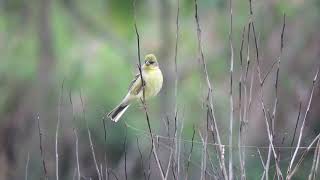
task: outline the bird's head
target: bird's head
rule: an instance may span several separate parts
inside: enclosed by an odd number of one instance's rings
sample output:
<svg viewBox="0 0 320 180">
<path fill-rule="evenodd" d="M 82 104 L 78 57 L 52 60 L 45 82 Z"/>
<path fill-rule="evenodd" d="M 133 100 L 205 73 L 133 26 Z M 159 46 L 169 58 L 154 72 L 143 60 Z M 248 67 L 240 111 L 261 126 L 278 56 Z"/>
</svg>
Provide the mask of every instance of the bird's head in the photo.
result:
<svg viewBox="0 0 320 180">
<path fill-rule="evenodd" d="M 145 57 L 145 65 L 144 63 L 145 68 L 154 68 L 158 67 L 158 63 L 155 55 L 153 54 L 147 54 Z"/>
</svg>

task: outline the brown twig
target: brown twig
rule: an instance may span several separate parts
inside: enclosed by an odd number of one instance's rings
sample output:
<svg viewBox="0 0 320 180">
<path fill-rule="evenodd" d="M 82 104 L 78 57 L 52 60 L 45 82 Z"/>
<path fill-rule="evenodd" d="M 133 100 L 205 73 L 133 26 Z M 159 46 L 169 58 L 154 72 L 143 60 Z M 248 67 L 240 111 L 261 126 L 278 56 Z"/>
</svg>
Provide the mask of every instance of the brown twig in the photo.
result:
<svg viewBox="0 0 320 180">
<path fill-rule="evenodd" d="M 177 0 L 177 7 L 176 24 L 176 33 L 175 50 L 174 60 L 175 74 L 175 99 L 176 97 L 175 106 L 175 114 L 177 111 L 177 102 L 178 86 L 178 69 L 177 62 L 178 50 L 179 34 L 179 21 L 180 5 L 180 0 Z"/>
<path fill-rule="evenodd" d="M 77 175 L 77 179 L 80 180 L 81 178 L 80 168 L 79 157 L 79 142 L 78 137 L 77 130 L 75 126 L 74 124 L 74 126 L 73 130 L 75 137 L 75 143 L 76 155 Z M 69 101 L 71 105 L 71 109 L 72 113 L 73 121 L 75 123 L 75 118 L 74 114 L 73 103 L 71 95 L 71 88 L 69 91 Z"/>
<path fill-rule="evenodd" d="M 295 138 L 297 130 L 297 128 L 298 126 L 301 113 L 302 102 L 300 102 L 299 105 L 299 110 L 296 122 L 293 135 L 292 140 L 290 146 L 294 146 L 293 145 Z"/>
<path fill-rule="evenodd" d="M 259 149 L 258 147 L 257 150 L 257 151 L 260 158 L 261 163 L 264 169 L 266 169 L 266 166 L 264 162 L 263 158 Z M 265 175 L 266 171 L 263 171 L 263 173 L 261 177 L 261 180 L 263 180 Z"/>
<path fill-rule="evenodd" d="M 239 110 L 239 129 L 238 140 L 239 158 L 240 170 L 241 176 L 241 180 L 244 180 L 246 176 L 245 174 L 245 170 L 244 165 L 245 163 L 243 151 L 241 147 L 242 143 L 242 134 L 243 130 L 244 122 L 242 111 L 242 86 L 244 85 L 243 78 L 243 49 L 244 41 L 245 29 L 245 25 L 243 28 L 241 44 L 240 51 L 240 70 L 239 87 L 239 102 L 238 106 Z"/>
<path fill-rule="evenodd" d="M 233 13 L 232 4 L 232 0 L 230 0 L 230 24 L 229 41 L 231 54 L 230 61 L 230 89 L 229 94 L 230 112 L 229 131 L 229 176 L 229 180 L 232 180 L 233 178 L 233 151 L 232 153 L 233 147 L 232 149 L 233 141 L 233 129 L 234 113 L 233 94 L 233 75 L 234 57 L 234 52 L 232 38 L 233 19 Z"/>
<path fill-rule="evenodd" d="M 268 136 L 269 143 L 269 152 L 268 159 L 266 165 L 265 172 L 266 170 L 266 179 L 268 179 L 268 172 L 269 168 L 270 156 L 271 152 L 272 152 L 275 159 L 275 163 L 277 172 L 282 179 L 283 179 L 282 175 L 278 162 L 278 157 L 273 144 L 273 135 L 268 120 L 267 111 L 264 104 L 263 95 L 263 83 L 262 79 L 260 63 L 259 56 L 259 51 L 257 39 L 256 35 L 255 26 L 253 20 L 252 21 L 253 15 L 251 1 L 252 0 L 249 0 L 250 6 L 250 17 L 252 25 L 253 34 L 256 53 L 256 60 L 257 64 L 256 68 L 257 68 L 258 75 L 260 86 L 260 100 L 262 107 L 263 112 L 264 114 L 266 127 Z"/>
<path fill-rule="evenodd" d="M 288 179 L 286 180 L 292 179 L 293 176 L 296 172 L 300 166 L 302 162 L 307 154 L 311 149 L 315 149 L 311 147 L 313 147 L 313 143 L 314 145 L 320 138 L 320 134 L 318 134 L 309 145 L 304 151 L 301 156 L 297 163 L 291 172 L 288 174 L 286 179 Z"/>
<path fill-rule="evenodd" d="M 188 178 L 188 172 L 191 160 L 191 158 L 193 150 L 194 143 L 195 133 L 195 125 L 193 125 L 193 132 L 191 140 L 191 147 L 190 152 L 188 158 L 186 169 L 186 173 L 185 180 L 189 179 Z"/>
<path fill-rule="evenodd" d="M 127 133 L 128 129 L 127 131 L 127 126 L 126 126 L 124 143 L 123 142 L 124 154 L 124 158 L 125 164 L 124 162 L 125 177 L 126 180 L 128 179 L 127 168 L 127 135 L 128 131 Z"/>
<path fill-rule="evenodd" d="M 150 135 L 151 139 L 151 148 L 149 156 L 149 178 L 150 176 L 151 169 L 150 165 L 151 155 L 153 151 L 154 145 L 154 144 L 151 127 L 148 113 L 147 108 L 145 101 L 145 81 L 144 81 L 141 66 L 140 46 L 140 37 L 137 26 L 136 19 L 136 0 L 133 0 L 134 23 L 134 27 L 136 35 L 137 43 L 138 64 L 138 67 L 140 75 L 142 85 L 143 97 L 140 99 L 142 103 L 144 109 L 147 122 Z"/>
<path fill-rule="evenodd" d="M 141 64 L 140 47 L 140 34 L 139 36 L 136 20 L 136 0 L 133 0 L 133 9 L 134 15 L 133 13 L 134 17 L 134 27 L 136 35 L 137 41 L 137 46 L 138 62 L 138 68 L 140 75 L 142 85 L 143 95 L 143 101 L 145 101 L 145 83 L 144 81 L 141 66 L 142 68 Z"/>
<path fill-rule="evenodd" d="M 119 179 L 116 174 L 112 169 L 109 169 L 108 172 L 114 176 L 116 180 L 120 180 Z"/>
<path fill-rule="evenodd" d="M 158 157 L 158 154 L 157 154 L 154 142 L 153 141 L 153 145 L 151 146 L 153 146 L 152 151 L 153 149 L 153 154 L 156 160 L 156 162 L 158 166 L 162 180 L 165 180 L 165 174 L 162 166 L 160 161 Z"/>
<path fill-rule="evenodd" d="M 315 87 L 315 84 L 317 80 L 319 72 L 319 66 L 318 69 L 313 79 L 311 91 L 310 96 L 308 102 L 308 104 L 305 115 L 304 116 L 300 130 L 299 135 L 298 141 L 292 158 L 289 165 L 287 172 L 287 177 L 289 177 L 293 175 L 293 172 L 291 172 L 292 167 L 297 155 L 301 142 L 303 132 L 305 125 L 306 120 L 308 115 L 309 114 L 312 101 Z"/>
<path fill-rule="evenodd" d="M 219 151 L 221 159 L 221 165 L 223 173 L 225 179 L 229 179 L 226 177 L 228 177 L 223 156 L 224 156 L 223 151 L 224 151 L 223 148 L 220 137 L 216 120 L 213 109 L 213 105 L 212 92 L 213 90 L 210 82 L 208 73 L 207 68 L 206 62 L 205 61 L 203 52 L 202 47 L 201 31 L 198 13 L 198 7 L 197 0 L 194 1 L 195 9 L 195 17 L 197 33 L 198 43 L 198 51 L 203 68 L 204 74 L 208 88 L 208 94 L 207 103 L 212 115 L 213 119 L 212 119 L 214 124 L 216 136 L 219 146 Z"/>
<path fill-rule="evenodd" d="M 176 145 L 177 149 L 176 147 L 177 164 L 177 179 L 179 179 L 180 175 L 180 162 L 181 146 L 181 141 L 182 133 L 184 126 L 184 118 L 181 118 L 181 122 L 179 135 L 178 135 L 175 137 L 176 141 Z M 177 119 L 176 117 L 175 119 Z M 177 115 L 176 116 L 177 118 Z"/>
<path fill-rule="evenodd" d="M 38 126 L 39 142 L 39 147 L 42 160 L 42 164 L 44 173 L 45 179 L 48 180 L 48 176 L 46 164 L 44 154 L 42 143 L 42 134 L 40 126 L 40 116 L 38 112 L 37 118 Z"/>
<path fill-rule="evenodd" d="M 55 149 L 56 171 L 56 180 L 59 180 L 59 160 L 58 143 L 58 139 L 60 126 L 61 116 L 61 109 L 62 101 L 63 91 L 64 83 L 65 79 L 63 79 L 61 87 L 59 102 L 58 111 L 58 117 L 56 129 L 55 140 Z"/>
<path fill-rule="evenodd" d="M 175 118 L 174 116 L 175 122 L 175 132 L 174 137 L 176 138 L 177 133 L 177 125 L 178 107 L 178 78 L 178 66 L 177 61 L 178 51 L 179 33 L 179 22 L 180 4 L 180 0 L 177 0 L 177 5 L 176 24 L 176 32 L 175 51 L 174 59 L 175 75 L 175 103 L 174 110 Z M 180 170 L 180 144 L 181 142 L 176 139 L 175 141 L 175 158 L 173 158 L 174 163 L 172 167 L 173 168 L 177 167 L 177 177 L 179 180 Z M 174 170 L 172 171 L 174 179 L 176 179 L 175 171 Z"/>
<path fill-rule="evenodd" d="M 91 151 L 95 167 L 97 172 L 98 178 L 100 180 L 102 180 L 101 175 L 98 164 L 97 162 L 95 153 L 93 144 L 91 136 L 91 134 L 87 120 L 86 121 L 85 109 L 84 105 L 81 90 L 80 92 L 80 97 L 82 109 L 83 116 L 84 122 L 85 120 L 88 135 L 90 146 Z"/>
<path fill-rule="evenodd" d="M 30 153 L 28 151 L 27 157 L 25 169 L 25 180 L 28 180 L 28 176 L 29 164 L 30 157 Z"/>
<path fill-rule="evenodd" d="M 147 178 L 144 168 L 143 160 L 143 156 L 140 148 L 138 137 L 136 137 L 136 141 L 138 150 L 140 156 L 141 164 L 141 168 L 143 171 L 144 179 L 147 180 Z"/>
<path fill-rule="evenodd" d="M 207 147 L 208 133 L 205 133 L 205 137 L 202 137 L 200 130 L 199 133 L 202 143 L 203 148 L 201 161 L 201 175 L 200 180 L 204 180 L 205 178 L 207 166 L 206 164 L 207 162 L 206 155 L 207 157 Z"/>
<path fill-rule="evenodd" d="M 312 165 L 309 175 L 308 180 L 316 180 L 317 171 L 319 162 L 320 152 L 320 140 L 318 140 L 317 143 L 316 148 L 314 152 L 313 162 Z"/>
</svg>

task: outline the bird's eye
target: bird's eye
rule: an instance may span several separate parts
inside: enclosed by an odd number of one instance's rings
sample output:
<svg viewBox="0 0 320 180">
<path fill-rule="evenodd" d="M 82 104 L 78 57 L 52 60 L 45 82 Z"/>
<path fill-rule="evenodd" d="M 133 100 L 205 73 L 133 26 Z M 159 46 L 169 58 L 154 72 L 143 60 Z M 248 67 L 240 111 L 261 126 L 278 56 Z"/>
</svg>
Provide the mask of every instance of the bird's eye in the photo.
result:
<svg viewBox="0 0 320 180">
<path fill-rule="evenodd" d="M 154 64 L 154 61 L 149 61 L 149 64 Z"/>
</svg>

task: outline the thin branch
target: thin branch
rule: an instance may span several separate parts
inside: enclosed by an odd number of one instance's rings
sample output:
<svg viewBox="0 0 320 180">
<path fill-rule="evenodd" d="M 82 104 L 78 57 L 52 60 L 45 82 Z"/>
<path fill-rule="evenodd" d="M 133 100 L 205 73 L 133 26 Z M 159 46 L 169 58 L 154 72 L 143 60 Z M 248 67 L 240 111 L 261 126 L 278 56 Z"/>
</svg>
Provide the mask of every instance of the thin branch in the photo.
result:
<svg viewBox="0 0 320 180">
<path fill-rule="evenodd" d="M 162 166 L 158 157 L 158 155 L 156 151 L 155 145 L 153 142 L 153 149 L 152 147 L 154 158 L 155 156 L 156 162 L 157 163 L 161 176 L 162 180 L 165 180 L 165 174 Z"/>
<path fill-rule="evenodd" d="M 112 169 L 109 169 L 108 172 L 114 176 L 116 180 L 120 180 L 119 179 L 116 174 Z"/>
<path fill-rule="evenodd" d="M 295 138 L 297 130 L 297 128 L 298 126 L 301 113 L 302 102 L 300 102 L 299 105 L 299 110 L 296 122 L 293 135 L 292 140 L 290 146 L 294 146 L 293 145 Z"/>
<path fill-rule="evenodd" d="M 174 136 L 176 139 L 177 133 L 177 125 L 178 107 L 178 66 L 177 61 L 178 51 L 179 33 L 179 22 L 180 4 L 180 0 L 177 0 L 177 5 L 176 24 L 176 32 L 175 51 L 174 59 L 175 75 L 175 105 L 174 109 L 175 119 L 175 131 Z M 175 140 L 175 152 L 174 165 L 173 164 L 172 168 L 177 168 L 177 177 L 179 180 L 180 172 L 180 146 L 181 142 L 177 140 Z M 175 180 L 176 178 L 175 171 L 173 169 L 173 176 Z"/>
<path fill-rule="evenodd" d="M 133 130 L 138 131 L 144 136 L 147 138 L 150 138 L 149 132 L 148 131 L 144 131 L 133 126 L 127 123 L 128 127 L 132 129 Z M 264 149 L 269 149 L 269 146 L 263 146 L 245 145 L 240 146 L 243 148 L 252 149 L 257 149 L 255 148 Z M 285 146 L 274 146 L 275 149 L 294 149 L 297 147 Z M 157 136 L 162 139 L 173 140 L 171 139 L 173 138 L 169 139 L 168 137 L 155 134 L 153 134 L 153 136 Z M 301 146 L 298 148 L 302 150 L 310 148 L 311 149 L 315 149 L 314 147 L 302 146 Z M 212 143 L 208 142 L 208 145 L 212 146 L 219 147 L 219 144 L 217 143 Z M 179 139 L 182 141 L 186 143 L 192 143 L 192 141 L 187 139 Z M 203 143 L 200 141 L 195 141 L 194 139 L 194 144 L 202 145 L 201 144 Z M 227 144 L 222 144 L 223 147 L 225 147 L 229 148 L 229 145 Z M 163 144 L 162 142 L 161 144 Z"/>
<path fill-rule="evenodd" d="M 234 57 L 234 52 L 232 38 L 233 21 L 233 17 L 232 0 L 230 0 L 230 24 L 229 41 L 231 54 L 230 63 L 230 90 L 229 94 L 230 108 L 230 112 L 229 131 L 229 173 L 229 180 L 232 180 L 233 178 L 233 151 L 232 153 L 233 147 L 232 149 L 233 141 L 233 129 L 234 113 L 233 94 L 233 75 Z"/>
<path fill-rule="evenodd" d="M 80 92 L 80 97 L 82 108 L 83 118 L 86 124 L 87 131 L 90 145 L 90 147 L 93 158 L 95 166 L 99 180 L 102 180 L 101 175 L 98 164 L 97 162 L 95 153 L 93 144 L 91 136 L 91 134 L 87 120 L 86 121 L 85 109 L 82 97 L 81 90 Z"/>
<path fill-rule="evenodd" d="M 173 138 L 174 146 L 173 144 L 175 151 L 175 158 L 173 159 L 174 163 L 174 165 L 172 167 L 172 171 L 174 179 L 176 179 L 176 176 L 175 171 L 178 171 L 176 170 L 180 168 L 178 167 L 177 166 L 177 162 L 176 162 L 179 155 L 178 152 L 178 137 L 177 139 L 178 127 L 177 123 L 178 117 L 177 118 L 178 114 L 178 113 L 176 110 L 174 120 L 174 133 Z M 179 176 L 179 173 L 176 175 Z M 168 122 L 169 124 L 169 119 Z"/>
<path fill-rule="evenodd" d="M 268 120 L 267 113 L 264 103 L 263 98 L 263 94 L 262 89 L 263 91 L 263 85 L 260 66 L 259 55 L 259 50 L 258 45 L 255 28 L 253 20 L 252 23 L 252 27 L 254 39 L 256 54 L 257 70 L 259 79 L 260 87 L 260 101 L 262 106 L 263 114 L 264 112 L 265 121 L 268 137 L 270 147 L 272 151 L 273 155 L 275 159 L 275 163 L 277 172 L 281 178 L 283 178 L 282 175 L 278 162 L 278 158 L 273 143 L 273 137 Z M 250 18 L 252 21 L 253 14 L 252 13 L 252 6 L 250 3 Z M 268 179 L 268 174 L 267 172 L 269 167 L 267 163 L 266 168 L 266 179 Z M 251 4 L 251 0 L 249 1 Z M 276 101 L 277 103 L 277 98 Z"/>
<path fill-rule="evenodd" d="M 186 169 L 186 173 L 185 180 L 189 179 L 188 178 L 188 172 L 191 160 L 191 158 L 193 150 L 194 143 L 195 133 L 195 125 L 193 125 L 193 132 L 191 140 L 191 147 L 190 152 L 188 158 Z"/>
<path fill-rule="evenodd" d="M 136 0 L 133 0 L 133 9 L 134 15 L 133 13 L 134 19 L 134 27 L 136 35 L 137 41 L 137 46 L 138 62 L 138 68 L 140 75 L 142 85 L 143 95 L 143 101 L 145 101 L 145 80 L 144 82 L 141 66 L 142 68 L 141 64 L 140 47 L 140 34 L 139 36 L 136 20 Z"/>
<path fill-rule="evenodd" d="M 166 172 L 165 176 L 165 180 L 167 180 L 169 173 L 170 168 L 172 160 L 170 159 L 172 159 L 173 151 L 172 149 L 171 149 L 169 158 Z"/>
<path fill-rule="evenodd" d="M 59 160 L 58 145 L 59 131 L 60 127 L 61 115 L 61 109 L 62 103 L 63 91 L 64 83 L 65 79 L 63 79 L 61 87 L 59 102 L 58 111 L 58 117 L 56 129 L 55 140 L 55 149 L 56 171 L 56 180 L 59 180 Z"/>
<path fill-rule="evenodd" d="M 40 152 L 42 160 L 42 164 L 44 173 L 45 179 L 48 180 L 48 176 L 46 164 L 44 154 L 42 143 L 42 134 L 40 126 L 40 117 L 38 113 L 37 117 L 38 127 L 39 140 L 39 144 Z"/>
<path fill-rule="evenodd" d="M 178 150 L 177 153 L 177 177 L 179 180 L 180 174 L 180 161 L 181 145 L 181 141 L 182 133 L 184 126 L 184 118 L 182 118 L 181 121 L 180 132 L 179 137 L 177 141 Z"/>
<path fill-rule="evenodd" d="M 25 169 L 25 180 L 28 180 L 28 176 L 29 164 L 30 157 L 30 153 L 28 151 L 27 158 Z"/>
<path fill-rule="evenodd" d="M 75 126 L 75 124 L 73 130 L 75 137 L 76 155 L 77 175 L 78 178 L 76 179 L 80 180 L 81 178 L 80 168 L 79 157 L 79 142 L 78 137 L 77 130 Z M 71 109 L 73 118 L 73 122 L 75 123 L 75 118 L 74 114 L 73 103 L 71 95 L 71 88 L 69 91 L 69 101 L 71 105 Z"/>
<path fill-rule="evenodd" d="M 147 178 L 144 168 L 143 160 L 143 156 L 140 148 L 139 143 L 138 137 L 136 137 L 136 139 L 137 147 L 139 152 L 141 163 L 141 168 L 143 171 L 144 179 L 147 180 Z"/>
<path fill-rule="evenodd" d="M 202 143 L 203 151 L 202 150 L 201 166 L 201 175 L 200 180 L 204 180 L 205 179 L 206 167 L 206 163 L 207 159 L 206 161 L 207 151 L 207 147 L 208 133 L 205 134 L 205 137 L 202 137 L 200 130 L 199 133 Z"/>
<path fill-rule="evenodd" d="M 195 0 L 195 18 L 197 31 L 198 43 L 198 49 L 199 53 L 203 68 L 205 78 L 207 83 L 208 89 L 208 94 L 207 103 L 213 117 L 213 121 L 217 138 L 217 139 L 219 146 L 219 150 L 221 159 L 223 159 L 223 147 L 221 143 L 220 135 L 218 130 L 218 126 L 217 125 L 216 120 L 213 109 L 215 109 L 213 107 L 212 90 L 213 92 L 212 87 L 209 79 L 206 62 L 205 61 L 203 52 L 202 47 L 201 31 L 199 19 L 198 14 L 198 9 L 197 0 Z M 222 160 L 221 163 L 221 165 L 223 173 L 225 179 L 229 179 L 226 177 L 228 177 L 226 169 L 224 160 Z"/>
<path fill-rule="evenodd" d="M 244 152 L 241 147 L 242 143 L 242 134 L 244 123 L 242 111 L 242 95 L 243 77 L 243 50 L 244 40 L 245 30 L 245 26 L 244 26 L 242 34 L 242 37 L 240 51 L 240 70 L 239 87 L 239 102 L 238 106 L 239 110 L 239 129 L 238 140 L 239 158 L 240 170 L 241 176 L 241 180 L 244 180 L 246 176 L 245 173 L 245 168 L 244 166 L 245 162 L 244 157 L 245 159 L 243 152 Z"/>
<path fill-rule="evenodd" d="M 320 136 L 320 134 L 318 134 L 309 145 L 304 151 L 297 163 L 296 165 L 290 173 L 288 174 L 286 179 L 288 179 L 286 180 L 292 179 L 293 176 L 296 172 L 300 166 L 305 157 L 310 150 L 315 148 L 312 148 L 312 146 L 319 140 Z"/>
<path fill-rule="evenodd" d="M 74 131 L 76 142 L 76 158 L 77 170 L 78 180 L 82 179 L 81 178 L 80 168 L 79 157 L 79 144 L 78 135 L 76 129 L 74 129 Z"/>
<path fill-rule="evenodd" d="M 308 180 L 314 180 L 316 179 L 317 169 L 317 165 L 319 161 L 320 145 L 320 141 L 318 140 L 316 147 L 317 147 L 314 152 L 313 162 L 312 165 L 309 175 Z"/>
<path fill-rule="evenodd" d="M 176 24 L 176 34 L 175 51 L 174 61 L 175 73 L 175 99 L 176 97 L 175 106 L 175 114 L 177 111 L 177 102 L 178 86 L 178 71 L 177 60 L 178 50 L 179 34 L 179 21 L 180 5 L 180 0 L 177 0 L 177 7 Z"/>
<path fill-rule="evenodd" d="M 246 66 L 245 77 L 245 81 L 247 81 L 247 76 L 249 71 L 250 63 L 251 62 L 250 59 L 250 38 L 251 24 L 251 20 L 248 24 L 247 40 L 247 57 L 246 62 L 247 60 Z"/>
<path fill-rule="evenodd" d="M 263 173 L 261 177 L 261 180 L 263 180 L 265 176 L 266 172 L 266 168 L 267 169 L 262 156 L 260 151 L 258 147 L 257 150 L 257 151 L 259 155 L 261 163 L 264 169 Z"/>
<path fill-rule="evenodd" d="M 308 103 L 308 104 L 305 115 L 304 116 L 300 130 L 298 141 L 298 142 L 289 166 L 287 172 L 288 177 L 290 175 L 294 173 L 292 172 L 291 171 L 292 167 L 297 155 L 301 142 L 303 132 L 305 125 L 306 120 L 308 115 L 309 114 L 312 101 L 314 92 L 315 84 L 317 80 L 319 72 L 319 66 L 318 69 L 313 79 L 311 91 L 310 96 Z"/>
<path fill-rule="evenodd" d="M 137 45 L 138 63 L 138 67 L 141 79 L 142 85 L 143 97 L 141 98 L 140 99 L 144 109 L 147 122 L 150 135 L 151 139 L 151 148 L 150 152 L 149 157 L 150 158 L 153 151 L 154 144 L 151 127 L 148 113 L 147 108 L 145 101 L 145 83 L 143 77 L 141 66 L 140 49 L 140 34 L 139 36 L 136 20 L 136 0 L 133 0 L 134 19 L 134 25 L 137 41 Z M 149 165 L 149 169 L 151 172 L 150 163 Z M 150 173 L 149 176 L 150 178 Z M 149 162 L 150 160 L 149 158 Z"/>
<path fill-rule="evenodd" d="M 127 169 L 127 132 L 128 134 L 127 130 L 128 132 L 127 127 L 126 125 L 125 135 L 124 144 L 123 142 L 124 154 L 124 160 L 125 158 L 124 162 L 125 161 L 124 165 L 125 167 L 124 166 L 125 174 L 125 180 L 129 179 L 128 178 Z"/>
</svg>

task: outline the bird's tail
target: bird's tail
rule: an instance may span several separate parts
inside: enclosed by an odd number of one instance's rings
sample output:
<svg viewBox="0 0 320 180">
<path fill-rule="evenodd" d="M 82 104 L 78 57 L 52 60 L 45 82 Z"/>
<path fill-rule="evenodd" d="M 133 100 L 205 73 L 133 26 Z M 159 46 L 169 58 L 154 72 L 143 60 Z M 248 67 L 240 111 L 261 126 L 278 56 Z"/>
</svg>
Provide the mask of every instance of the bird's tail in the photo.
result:
<svg viewBox="0 0 320 180">
<path fill-rule="evenodd" d="M 107 116 L 108 117 L 113 121 L 115 122 L 119 121 L 120 118 L 123 114 L 128 108 L 131 105 L 127 103 L 122 103 L 119 105 L 110 112 Z"/>
</svg>

